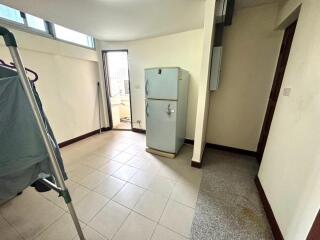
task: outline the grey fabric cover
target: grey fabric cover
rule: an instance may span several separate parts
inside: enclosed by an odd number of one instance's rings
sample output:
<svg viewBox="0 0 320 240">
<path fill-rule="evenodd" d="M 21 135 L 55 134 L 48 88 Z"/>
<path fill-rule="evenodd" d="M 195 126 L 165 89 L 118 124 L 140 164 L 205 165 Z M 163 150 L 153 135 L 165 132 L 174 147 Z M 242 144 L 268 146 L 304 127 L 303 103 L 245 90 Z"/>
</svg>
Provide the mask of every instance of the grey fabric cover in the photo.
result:
<svg viewBox="0 0 320 240">
<path fill-rule="evenodd" d="M 9 199 L 17 194 L 40 178 L 47 177 L 53 174 L 50 164 L 48 155 L 39 130 L 23 89 L 19 77 L 15 71 L 0 67 L 0 200 Z M 61 155 L 57 144 L 42 108 L 41 102 L 33 84 L 33 91 L 42 114 L 43 119 L 46 123 L 47 131 L 51 140 L 55 146 L 56 154 L 61 168 L 66 180 L 66 175 L 63 166 Z"/>
</svg>

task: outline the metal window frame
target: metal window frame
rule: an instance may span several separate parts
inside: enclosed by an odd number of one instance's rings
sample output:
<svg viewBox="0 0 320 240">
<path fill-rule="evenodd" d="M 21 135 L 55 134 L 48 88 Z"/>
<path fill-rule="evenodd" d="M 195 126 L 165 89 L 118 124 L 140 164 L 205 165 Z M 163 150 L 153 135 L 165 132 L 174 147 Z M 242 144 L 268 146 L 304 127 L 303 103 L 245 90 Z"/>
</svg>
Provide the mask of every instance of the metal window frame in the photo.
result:
<svg viewBox="0 0 320 240">
<path fill-rule="evenodd" d="M 14 20 L 2 17 L 0 17 L 0 19 L 13 23 L 19 24 L 20 25 L 24 25 L 24 22 L 22 23 L 17 21 L 14 21 Z M 24 21 L 24 20 L 22 16 L 21 15 L 21 11 L 18 10 L 13 8 L 9 7 L 10 8 L 14 10 L 19 12 L 20 16 L 23 20 Z M 2 5 L 7 7 L 9 6 L 7 6 L 3 4 Z"/>
<path fill-rule="evenodd" d="M 79 44 L 75 42 L 70 41 L 62 39 L 57 37 L 55 30 L 55 23 L 48 22 L 50 25 L 52 29 L 54 38 L 57 40 L 67 43 L 68 43 L 78 46 L 90 49 L 94 49 L 94 50 L 96 49 L 96 45 L 95 38 L 91 36 L 84 33 L 79 32 L 80 33 L 85 35 L 89 37 L 91 41 L 93 46 L 91 47 L 85 45 Z M 77 30 L 70 29 L 70 30 L 78 32 Z M 69 28 L 62 26 L 63 27 L 69 29 Z"/>
<path fill-rule="evenodd" d="M 8 19 L 1 17 L 0 18 L 0 25 L 3 25 L 7 27 L 16 29 L 17 30 L 22 31 L 51 39 L 65 43 L 67 43 L 75 46 L 84 48 L 92 50 L 96 50 L 96 42 L 95 38 L 86 34 L 84 34 L 91 38 L 91 41 L 93 46 L 92 47 L 84 45 L 79 44 L 74 42 L 61 39 L 56 36 L 55 32 L 54 23 L 41 19 L 44 21 L 46 30 L 44 31 L 28 26 L 28 23 L 26 17 L 26 13 L 21 11 L 19 11 L 22 18 L 23 18 L 24 22 L 25 23 L 22 23 Z M 76 30 L 70 29 L 74 31 Z"/>
<path fill-rule="evenodd" d="M 38 29 L 33 27 L 29 26 L 28 20 L 26 15 L 28 14 L 24 12 L 19 11 L 21 12 L 20 13 L 22 17 L 24 20 L 26 27 L 31 29 L 34 30 L 42 32 L 45 32 L 51 35 L 49 31 L 47 21 L 43 19 L 38 17 L 38 18 L 42 20 L 44 24 L 45 30 Z M 27 15 L 34 16 L 30 14 L 29 14 Z M 35 15 L 34 17 L 36 17 Z"/>
<path fill-rule="evenodd" d="M 0 25 L 11 28 L 21 31 L 37 35 L 44 37 L 50 38 L 53 39 L 54 37 L 50 34 L 49 33 L 44 31 L 38 30 L 34 28 L 29 27 L 24 24 L 23 24 L 5 19 L 0 17 Z"/>
</svg>

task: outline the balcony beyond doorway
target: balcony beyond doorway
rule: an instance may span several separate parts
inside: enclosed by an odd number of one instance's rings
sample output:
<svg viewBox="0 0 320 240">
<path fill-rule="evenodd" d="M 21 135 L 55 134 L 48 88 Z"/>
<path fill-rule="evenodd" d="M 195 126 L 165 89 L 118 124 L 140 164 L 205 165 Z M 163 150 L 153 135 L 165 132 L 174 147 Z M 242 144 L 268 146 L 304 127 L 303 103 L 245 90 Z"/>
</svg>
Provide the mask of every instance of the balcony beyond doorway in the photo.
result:
<svg viewBox="0 0 320 240">
<path fill-rule="evenodd" d="M 131 108 L 130 87 L 129 75 L 128 58 L 128 54 L 127 50 L 113 50 L 111 51 L 103 51 L 103 56 L 106 81 L 108 100 L 108 104 L 109 120 L 113 129 L 124 130 L 131 130 L 132 128 Z"/>
<path fill-rule="evenodd" d="M 118 129 L 127 130 L 131 129 L 131 120 L 130 103 L 130 99 L 129 95 L 127 95 L 123 96 L 111 97 L 111 103 L 113 122 L 113 129 Z"/>
</svg>

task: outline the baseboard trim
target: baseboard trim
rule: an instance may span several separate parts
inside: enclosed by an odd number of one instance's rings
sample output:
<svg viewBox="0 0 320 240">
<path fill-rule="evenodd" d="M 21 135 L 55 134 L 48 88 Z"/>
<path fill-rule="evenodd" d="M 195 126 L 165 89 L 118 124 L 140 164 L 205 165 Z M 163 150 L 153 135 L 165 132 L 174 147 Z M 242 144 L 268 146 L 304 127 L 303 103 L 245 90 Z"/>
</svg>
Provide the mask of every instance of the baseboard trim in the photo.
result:
<svg viewBox="0 0 320 240">
<path fill-rule="evenodd" d="M 190 139 L 187 139 L 187 137 L 184 141 L 185 145 L 186 144 L 194 145 L 194 140 Z"/>
<path fill-rule="evenodd" d="M 235 153 L 251 156 L 256 157 L 257 153 L 256 152 L 242 149 L 231 147 L 215 144 L 210 143 L 206 143 L 206 147 L 209 148 L 225 151 Z"/>
<path fill-rule="evenodd" d="M 191 161 L 191 166 L 195 168 L 200 168 L 198 169 L 202 168 L 202 160 L 201 162 Z"/>
<path fill-rule="evenodd" d="M 263 206 L 269 223 L 275 240 L 284 240 L 284 239 L 278 224 L 276 220 L 273 212 L 269 202 L 266 196 L 258 176 L 256 176 L 255 181 L 256 186 L 258 190 L 261 201 Z"/>
<path fill-rule="evenodd" d="M 138 133 L 146 134 L 146 130 L 143 129 L 133 128 L 132 127 L 132 131 Z"/>
<path fill-rule="evenodd" d="M 77 142 L 92 136 L 97 134 L 101 131 L 98 129 L 82 135 L 69 140 L 63 142 L 58 144 L 60 148 L 62 148 Z M 104 127 L 100 130 L 103 132 L 111 130 L 111 128 L 109 127 Z"/>
</svg>

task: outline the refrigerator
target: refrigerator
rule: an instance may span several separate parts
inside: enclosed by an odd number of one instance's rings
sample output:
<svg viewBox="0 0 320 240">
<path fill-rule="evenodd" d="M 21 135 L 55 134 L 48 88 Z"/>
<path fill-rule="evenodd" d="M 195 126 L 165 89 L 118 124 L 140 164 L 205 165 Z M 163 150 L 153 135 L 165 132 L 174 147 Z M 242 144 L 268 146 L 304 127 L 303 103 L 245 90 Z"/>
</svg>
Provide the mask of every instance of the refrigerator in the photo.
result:
<svg viewBox="0 0 320 240">
<path fill-rule="evenodd" d="M 177 67 L 169 67 L 165 68 L 153 68 L 145 69 L 145 105 L 146 127 L 146 142 L 147 148 L 167 153 L 177 154 L 184 142 L 186 131 L 187 110 L 188 100 L 189 75 L 187 71 Z"/>
</svg>

